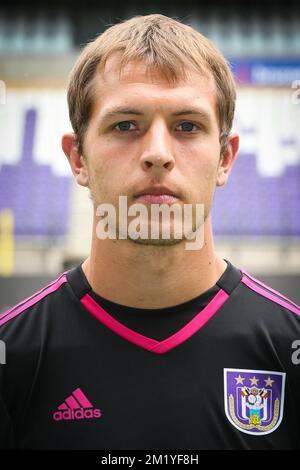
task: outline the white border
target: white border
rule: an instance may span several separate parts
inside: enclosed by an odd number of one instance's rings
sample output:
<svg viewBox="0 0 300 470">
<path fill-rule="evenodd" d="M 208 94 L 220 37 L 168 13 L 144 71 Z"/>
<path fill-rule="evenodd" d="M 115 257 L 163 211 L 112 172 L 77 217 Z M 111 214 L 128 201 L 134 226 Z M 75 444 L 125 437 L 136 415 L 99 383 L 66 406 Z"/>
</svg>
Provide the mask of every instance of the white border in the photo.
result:
<svg viewBox="0 0 300 470">
<path fill-rule="evenodd" d="M 269 434 L 276 430 L 281 423 L 283 417 L 283 413 L 285 393 L 285 385 L 286 373 L 284 372 L 267 371 L 261 370 L 244 369 L 224 368 L 224 399 L 225 413 L 227 418 L 234 427 L 240 431 L 244 433 L 253 435 L 257 436 Z M 280 415 L 277 424 L 269 431 L 256 432 L 250 431 L 245 430 L 241 428 L 233 422 L 229 413 L 228 414 L 227 397 L 226 395 L 227 391 L 227 371 L 232 372 L 237 372 L 265 374 L 269 374 L 278 375 L 282 376 L 281 400 L 280 409 Z"/>
</svg>

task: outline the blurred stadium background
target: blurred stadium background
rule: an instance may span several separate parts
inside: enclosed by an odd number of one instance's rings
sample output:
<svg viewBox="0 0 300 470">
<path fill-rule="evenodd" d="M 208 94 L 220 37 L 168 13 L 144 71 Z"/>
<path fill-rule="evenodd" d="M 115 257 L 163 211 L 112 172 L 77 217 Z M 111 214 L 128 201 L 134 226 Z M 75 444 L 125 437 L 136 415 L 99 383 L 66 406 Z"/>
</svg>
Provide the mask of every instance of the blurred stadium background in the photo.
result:
<svg viewBox="0 0 300 470">
<path fill-rule="evenodd" d="M 225 257 L 300 304 L 300 12 L 296 2 L 275 2 L 262 5 L 258 2 L 251 2 L 251 6 L 241 9 L 235 1 L 226 2 L 226 8 L 212 2 L 193 4 L 171 2 L 148 3 L 128 1 L 121 7 L 107 6 L 87 1 L 80 7 L 64 0 L 45 8 L 41 2 L 26 4 L 16 1 L 11 5 L 7 2 L 0 7 L 0 313 L 42 287 L 60 273 L 83 260 L 89 252 L 92 206 L 87 191 L 74 183 L 67 161 L 60 147 L 61 135 L 71 129 L 68 118 L 65 87 L 68 74 L 83 45 L 100 33 L 108 26 L 137 14 L 161 13 L 178 18 L 208 36 L 223 52 L 231 64 L 238 86 L 237 112 L 234 127 L 241 134 L 241 149 L 228 185 L 216 190 L 212 215 L 217 251 Z"/>
</svg>

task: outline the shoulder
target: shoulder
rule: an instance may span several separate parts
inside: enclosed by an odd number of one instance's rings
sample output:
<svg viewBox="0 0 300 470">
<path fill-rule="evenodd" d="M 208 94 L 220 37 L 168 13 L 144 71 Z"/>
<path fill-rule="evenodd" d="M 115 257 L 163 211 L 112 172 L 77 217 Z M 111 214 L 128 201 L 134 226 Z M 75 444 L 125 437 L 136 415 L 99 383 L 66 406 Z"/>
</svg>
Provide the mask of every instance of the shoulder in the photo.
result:
<svg viewBox="0 0 300 470">
<path fill-rule="evenodd" d="M 37 313 L 41 317 L 40 313 L 47 310 L 49 306 L 49 301 L 53 299 L 60 294 L 61 288 L 68 280 L 65 272 L 60 275 L 60 276 L 44 287 L 27 298 L 23 300 L 0 315 L 0 337 L 1 339 L 6 332 L 10 331 L 16 327 L 17 329 L 20 324 L 29 323 L 34 319 L 36 320 Z"/>
<path fill-rule="evenodd" d="M 260 280 L 253 276 L 243 269 L 240 268 L 242 275 L 241 281 L 243 285 L 247 286 L 248 290 L 253 293 L 253 297 L 258 300 L 261 299 L 265 299 L 264 304 L 271 309 L 279 309 L 293 314 L 300 319 L 300 306 L 284 295 L 280 292 L 265 284 Z"/>
<path fill-rule="evenodd" d="M 291 338 L 300 337 L 300 307 L 293 301 L 280 292 L 265 284 L 261 281 L 244 270 L 240 268 L 242 275 L 239 292 L 238 308 L 243 313 L 241 316 L 251 330 L 269 335 L 276 339 L 283 338 L 290 340 Z"/>
</svg>

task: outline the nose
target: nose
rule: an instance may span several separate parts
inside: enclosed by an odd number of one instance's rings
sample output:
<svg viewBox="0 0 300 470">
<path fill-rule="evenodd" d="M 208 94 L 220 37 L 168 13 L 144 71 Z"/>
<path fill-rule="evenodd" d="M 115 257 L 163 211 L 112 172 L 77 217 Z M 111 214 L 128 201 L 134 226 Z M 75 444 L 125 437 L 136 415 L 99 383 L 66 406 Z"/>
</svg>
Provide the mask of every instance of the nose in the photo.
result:
<svg viewBox="0 0 300 470">
<path fill-rule="evenodd" d="M 142 145 L 143 145 L 143 150 L 140 159 L 141 164 L 144 171 L 160 172 L 164 170 L 171 171 L 174 166 L 175 162 L 171 149 L 171 145 L 170 136 L 168 130 L 163 122 L 153 124 L 144 137 Z"/>
</svg>

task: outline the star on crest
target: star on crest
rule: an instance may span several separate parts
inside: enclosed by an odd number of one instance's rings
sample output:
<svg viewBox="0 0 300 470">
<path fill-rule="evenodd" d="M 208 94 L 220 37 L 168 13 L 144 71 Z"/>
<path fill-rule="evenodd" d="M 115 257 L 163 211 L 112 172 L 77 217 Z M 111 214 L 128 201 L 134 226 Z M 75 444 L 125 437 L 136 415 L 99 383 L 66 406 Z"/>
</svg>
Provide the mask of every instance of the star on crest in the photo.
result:
<svg viewBox="0 0 300 470">
<path fill-rule="evenodd" d="M 258 383 L 259 379 L 258 379 L 254 376 L 251 378 L 250 379 L 251 385 L 258 385 Z"/>
<path fill-rule="evenodd" d="M 243 382 L 245 379 L 246 378 L 241 377 L 240 373 L 238 377 L 235 377 L 236 382 L 236 386 L 237 384 L 241 384 L 244 385 Z"/>
<path fill-rule="evenodd" d="M 268 379 L 264 379 L 264 380 L 266 384 L 266 386 L 271 386 L 272 388 L 272 385 L 274 381 L 275 380 L 272 380 L 269 376 Z"/>
</svg>

